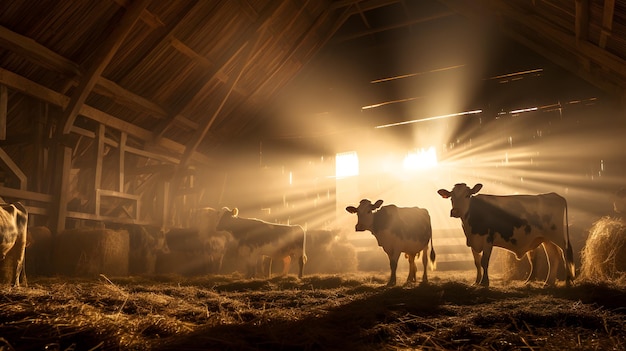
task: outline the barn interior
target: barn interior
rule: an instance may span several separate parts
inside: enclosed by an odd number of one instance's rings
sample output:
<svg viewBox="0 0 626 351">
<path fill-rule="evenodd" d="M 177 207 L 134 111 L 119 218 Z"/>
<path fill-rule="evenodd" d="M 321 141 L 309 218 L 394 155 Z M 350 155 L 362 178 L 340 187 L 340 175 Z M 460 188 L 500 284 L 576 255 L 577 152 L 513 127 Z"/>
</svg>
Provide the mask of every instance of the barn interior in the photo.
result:
<svg viewBox="0 0 626 351">
<path fill-rule="evenodd" d="M 85 226 L 138 224 L 166 228 L 189 228 L 198 208 L 239 208 L 241 215 L 279 223 L 301 224 L 309 229 L 337 230 L 371 247 L 372 237 L 354 237 L 354 218 L 343 210 L 363 198 L 429 209 L 435 230 L 455 230 L 462 237 L 458 221 L 449 217 L 449 203 L 439 198 L 435 191 L 463 182 L 485 184 L 483 192 L 502 194 L 557 192 L 568 199 L 571 225 L 580 229 L 575 246 L 584 242 L 583 232 L 597 217 L 612 214 L 611 195 L 623 185 L 626 168 L 624 100 L 626 85 L 626 2 L 621 0 L 435 0 L 322 0 L 155 1 L 145 0 L 17 0 L 0 2 L 0 196 L 6 202 L 22 201 L 30 212 L 29 225 L 48 226 L 54 232 Z"/>
</svg>

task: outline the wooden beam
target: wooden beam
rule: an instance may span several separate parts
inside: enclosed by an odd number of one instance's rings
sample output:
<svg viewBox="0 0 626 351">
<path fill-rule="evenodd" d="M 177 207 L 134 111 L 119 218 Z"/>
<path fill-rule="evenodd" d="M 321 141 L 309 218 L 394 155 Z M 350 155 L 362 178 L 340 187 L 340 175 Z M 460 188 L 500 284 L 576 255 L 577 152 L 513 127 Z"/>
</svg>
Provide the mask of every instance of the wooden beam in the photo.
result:
<svg viewBox="0 0 626 351">
<path fill-rule="evenodd" d="M 0 84 L 0 140 L 6 140 L 7 125 L 8 115 L 8 90 L 6 85 Z"/>
<path fill-rule="evenodd" d="M 22 43 L 31 41 L 31 44 L 23 47 L 18 53 L 24 57 L 53 71 L 64 75 L 70 78 L 69 86 L 78 86 L 80 78 L 83 74 L 77 64 L 59 55 L 50 51 L 44 46 L 33 41 L 29 38 L 13 32 L 5 28 L 5 32 L 4 40 L 8 42 L 7 46 L 11 45 L 18 46 Z M 136 94 L 101 76 L 98 80 L 92 91 L 97 94 L 108 97 L 118 104 L 143 112 L 147 111 L 150 115 L 156 119 L 163 119 L 170 115 L 164 108 L 153 102 Z M 199 128 L 198 124 L 179 114 L 174 117 L 176 123 L 180 123 L 183 128 L 194 130 Z M 192 55 L 188 47 L 183 53 L 194 56 L 193 59 L 201 65 L 209 68 L 215 65 L 196 53 Z M 173 47 L 181 50 L 182 43 L 169 34 L 168 40 Z M 44 65 L 41 61 L 39 52 L 47 52 L 46 56 L 55 57 Z M 228 77 L 220 73 L 217 77 L 220 81 L 226 82 Z M 65 98 L 63 102 L 59 106 L 65 107 L 69 102 L 69 98 Z M 13 73 L 6 70 L 5 73 L 11 77 L 20 77 Z"/>
<path fill-rule="evenodd" d="M 67 205 L 70 192 L 69 189 L 72 154 L 72 149 L 69 147 L 62 147 L 58 149 L 56 170 L 61 170 L 57 177 L 59 184 L 56 190 L 56 205 L 51 207 L 56 208 L 56 216 L 55 216 L 52 228 L 56 229 L 57 234 L 65 230 L 67 214 Z"/>
<path fill-rule="evenodd" d="M 551 51 L 550 47 L 539 45 L 528 46 L 543 56 L 552 56 L 554 62 L 578 75 L 611 94 L 622 99 L 626 92 L 625 88 L 606 76 L 602 77 L 598 74 L 594 74 L 588 70 L 581 75 L 581 67 L 590 68 L 590 64 L 584 64 L 585 61 L 593 62 L 607 69 L 614 71 L 613 77 L 616 73 L 622 82 L 626 77 L 626 60 L 614 55 L 587 41 L 577 39 L 575 35 L 569 34 L 555 27 L 536 15 L 531 15 L 516 9 L 508 2 L 489 0 L 481 2 L 482 6 L 478 7 L 470 5 L 465 1 L 455 0 L 437 0 L 449 8 L 474 20 L 484 21 L 485 16 L 494 17 L 496 13 L 504 19 L 499 23 L 507 35 L 511 36 L 516 32 L 509 29 L 511 23 L 522 26 L 535 33 L 538 38 L 543 38 L 551 45 L 555 45 L 571 53 L 571 57 L 560 60 L 554 60 L 555 56 Z M 545 50 L 537 51 L 537 47 L 545 47 Z M 576 63 L 581 66 L 573 68 Z M 530 38 L 523 40 L 528 43 Z"/>
<path fill-rule="evenodd" d="M 20 185 L 20 190 L 27 190 L 27 177 L 24 173 L 19 167 L 4 150 L 0 148 L 0 158 L 12 173 L 18 178 Z"/>
<path fill-rule="evenodd" d="M 375 28 L 374 28 L 356 33 L 342 36 L 334 40 L 339 43 L 351 40 L 365 36 L 377 33 L 391 30 L 409 26 L 416 24 L 423 23 L 444 18 L 451 16 L 456 13 L 449 11 L 438 14 L 426 17 L 418 18 L 411 20 L 405 21 L 391 25 Z"/>
<path fill-rule="evenodd" d="M 125 192 L 125 160 L 127 136 L 126 132 L 121 132 L 121 136 L 119 146 L 119 181 L 118 192 Z"/>
<path fill-rule="evenodd" d="M 52 104 L 56 106 L 63 107 L 68 103 L 69 99 L 68 97 L 7 70 L 0 68 L 0 85 L 4 84 L 13 89 L 24 94 Z M 80 114 L 95 121 L 117 130 L 124 131 L 143 141 L 150 141 L 153 134 L 149 131 L 92 107 L 88 105 L 84 104 L 81 109 Z M 157 144 L 161 147 L 182 154 L 186 146 L 163 137 Z M 207 156 L 199 153 L 195 153 L 193 159 L 198 162 L 205 164 L 210 164 L 211 162 Z M 163 156 L 171 159 L 173 157 Z M 188 125 L 195 125 L 191 123 Z"/>
<path fill-rule="evenodd" d="M 589 24 L 589 0 L 575 0 L 575 32 L 576 40 L 579 41 L 587 40 L 588 36 Z"/>
<path fill-rule="evenodd" d="M 71 98 L 69 103 L 61 120 L 61 125 L 63 127 L 58 129 L 61 134 L 69 134 L 72 126 L 84 103 L 87 97 L 91 92 L 101 74 L 107 66 L 139 18 L 142 12 L 149 4 L 150 0 L 135 0 L 132 4 L 126 11 L 119 23 L 113 30 L 111 34 L 100 47 L 97 51 L 95 60 L 81 80 L 76 92 Z"/>
<path fill-rule="evenodd" d="M 27 58 L 41 66 L 60 73 L 67 77 L 76 77 L 81 75 L 81 69 L 77 64 L 54 52 L 30 38 L 24 36 L 14 32 L 5 27 L 0 25 L 0 47 L 3 47 L 17 54 Z"/>
<path fill-rule="evenodd" d="M 263 82 L 256 87 L 253 91 L 249 93 L 245 99 L 244 103 L 246 103 L 259 91 L 272 81 L 272 78 L 280 71 L 310 35 L 315 34 L 318 28 L 323 22 L 327 18 L 329 17 L 332 11 L 328 9 L 318 16 L 314 22 L 305 33 L 300 36 L 297 42 L 282 60 L 266 78 Z M 322 47 L 328 43 L 334 35 L 350 16 L 349 6 L 338 17 L 332 28 L 322 40 L 318 42 L 318 48 Z M 227 115 L 234 111 L 234 106 L 228 113 Z"/>
<path fill-rule="evenodd" d="M 213 81 L 222 74 L 224 68 L 229 67 L 242 51 L 250 42 L 254 42 L 254 39 L 249 39 L 234 49 L 224 54 L 216 65 L 212 74 L 206 79 L 204 84 L 194 95 L 190 95 L 186 101 L 182 103 L 180 108 L 167 119 L 159 124 L 154 131 L 154 140 L 157 140 L 163 136 L 166 130 L 170 128 L 176 119 L 177 115 L 181 114 L 191 106 L 195 105 L 199 99 L 204 98 L 206 89 L 212 85 Z M 268 23 L 272 16 L 279 8 L 285 4 L 285 0 L 280 1 L 271 1 L 262 11 L 259 15 L 259 19 L 249 27 L 245 29 L 245 33 L 240 36 L 243 38 L 248 38 L 253 36 L 258 37 L 258 32 Z"/>
<path fill-rule="evenodd" d="M 615 6 L 615 0 L 604 0 L 603 15 L 601 32 L 599 40 L 599 46 L 604 49 L 607 43 L 608 37 L 610 37 L 612 33 L 612 29 L 613 21 Z"/>
</svg>

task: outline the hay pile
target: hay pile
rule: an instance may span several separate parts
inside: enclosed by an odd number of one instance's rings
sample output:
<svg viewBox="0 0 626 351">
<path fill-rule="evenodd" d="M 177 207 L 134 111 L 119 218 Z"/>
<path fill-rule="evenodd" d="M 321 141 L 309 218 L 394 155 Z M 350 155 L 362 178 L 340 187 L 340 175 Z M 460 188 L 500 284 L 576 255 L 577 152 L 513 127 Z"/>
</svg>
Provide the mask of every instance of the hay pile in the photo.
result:
<svg viewBox="0 0 626 351">
<path fill-rule="evenodd" d="M 584 248 L 581 253 L 581 268 L 579 277 L 583 279 L 612 281 L 611 280 L 622 281 L 626 280 L 626 222 L 622 219 L 615 218 L 606 216 L 595 222 L 589 230 L 589 234 Z"/>
</svg>

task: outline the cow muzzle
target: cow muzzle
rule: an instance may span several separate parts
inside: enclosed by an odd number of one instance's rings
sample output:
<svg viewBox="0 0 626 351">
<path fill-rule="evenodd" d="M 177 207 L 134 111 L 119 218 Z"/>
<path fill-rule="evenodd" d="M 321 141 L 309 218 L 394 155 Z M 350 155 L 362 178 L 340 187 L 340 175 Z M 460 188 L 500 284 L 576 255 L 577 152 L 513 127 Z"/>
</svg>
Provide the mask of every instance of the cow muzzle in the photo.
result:
<svg viewBox="0 0 626 351">
<path fill-rule="evenodd" d="M 459 209 L 453 208 L 450 213 L 450 217 L 456 218 L 460 218 L 461 216 L 460 211 L 457 210 Z"/>
<path fill-rule="evenodd" d="M 355 227 L 355 231 L 359 232 L 364 231 L 365 231 L 365 228 L 361 227 L 363 226 L 359 226 L 358 223 Z"/>
</svg>

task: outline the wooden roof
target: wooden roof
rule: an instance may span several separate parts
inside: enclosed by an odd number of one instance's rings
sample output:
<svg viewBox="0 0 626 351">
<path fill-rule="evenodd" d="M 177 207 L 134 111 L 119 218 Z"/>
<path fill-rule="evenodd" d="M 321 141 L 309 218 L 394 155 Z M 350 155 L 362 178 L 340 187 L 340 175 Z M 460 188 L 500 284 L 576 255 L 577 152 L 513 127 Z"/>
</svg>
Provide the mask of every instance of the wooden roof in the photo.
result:
<svg viewBox="0 0 626 351">
<path fill-rule="evenodd" d="M 328 1 L 293 0 L 185 1 L 114 0 L 14 0 L 0 3 L 0 84 L 8 88 L 7 140 L 22 136 L 28 128 L 17 118 L 34 99 L 47 103 L 58 135 L 84 131 L 92 120 L 126 132 L 145 148 L 160 150 L 187 163 L 191 160 L 207 161 L 213 147 L 231 139 L 253 135 L 268 116 L 262 112 L 275 97 L 321 49 L 353 42 L 380 43 L 385 33 L 418 33 L 423 22 L 435 27 L 463 19 L 471 26 L 487 22 L 513 39 L 612 95 L 621 98 L 626 84 L 626 1 L 592 0 L 529 0 L 483 1 L 439 0 L 428 6 L 409 0 L 350 0 Z"/>
</svg>

